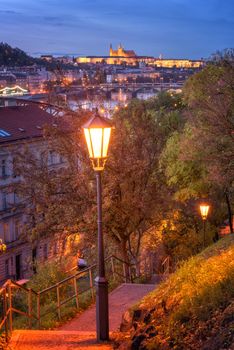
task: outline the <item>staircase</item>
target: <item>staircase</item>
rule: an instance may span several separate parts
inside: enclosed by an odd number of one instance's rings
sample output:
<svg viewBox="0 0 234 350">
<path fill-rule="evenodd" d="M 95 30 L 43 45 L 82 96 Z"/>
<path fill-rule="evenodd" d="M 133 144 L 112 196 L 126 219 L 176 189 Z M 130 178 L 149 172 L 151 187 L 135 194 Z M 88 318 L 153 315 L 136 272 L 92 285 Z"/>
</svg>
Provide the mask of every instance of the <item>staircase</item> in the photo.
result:
<svg viewBox="0 0 234 350">
<path fill-rule="evenodd" d="M 94 280 L 96 276 L 96 263 L 87 269 L 77 272 L 75 268 L 70 271 L 71 275 L 66 278 L 55 285 L 40 291 L 36 291 L 21 285 L 14 281 L 8 280 L 0 290 L 0 296 L 2 300 L 2 316 L 0 324 L 0 333 L 6 344 L 9 343 L 10 349 L 20 350 L 57 349 L 96 349 L 99 347 L 103 349 L 112 349 L 111 344 L 96 344 L 95 311 L 95 297 Z M 140 261 L 135 264 L 128 264 L 116 256 L 112 255 L 105 259 L 107 277 L 111 285 L 117 286 L 109 295 L 109 309 L 110 331 L 116 331 L 121 323 L 122 314 L 145 295 L 152 290 L 159 281 L 166 276 L 169 271 L 169 261 L 165 259 L 162 265 L 162 275 L 153 275 L 152 261 L 150 257 Z M 62 319 L 62 314 L 72 301 L 75 305 L 78 313 L 76 317 L 66 324 L 54 331 L 43 331 L 39 329 L 43 326 L 43 321 L 52 311 L 59 321 Z M 84 292 L 89 295 L 91 305 L 87 310 L 80 313 L 81 309 L 80 305 Z M 15 314 L 25 318 L 24 327 L 29 330 L 16 330 L 14 322 L 16 319 Z M 17 300 L 24 295 L 26 302 L 20 306 Z M 144 276 L 151 284 L 142 284 L 138 283 Z M 54 302 L 49 302 L 52 294 Z"/>
<path fill-rule="evenodd" d="M 20 350 L 57 349 L 61 350 L 66 349 L 98 349 L 99 347 L 102 349 L 112 349 L 111 341 L 106 343 L 98 344 L 96 343 L 95 310 L 95 304 L 88 309 L 57 329 L 52 331 L 34 331 L 30 330 L 24 331 L 14 331 L 9 344 L 10 349 Z M 109 314 L 110 340 L 112 332 L 117 331 L 120 325 L 123 313 L 130 307 L 155 288 L 156 285 L 123 283 L 109 294 Z"/>
</svg>

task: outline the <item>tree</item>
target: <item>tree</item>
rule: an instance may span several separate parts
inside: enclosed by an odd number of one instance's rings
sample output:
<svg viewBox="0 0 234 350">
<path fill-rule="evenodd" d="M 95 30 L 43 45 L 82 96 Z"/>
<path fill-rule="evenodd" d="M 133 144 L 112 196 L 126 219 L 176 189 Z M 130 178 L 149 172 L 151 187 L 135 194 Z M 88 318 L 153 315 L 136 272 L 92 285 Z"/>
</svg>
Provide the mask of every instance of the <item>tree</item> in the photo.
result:
<svg viewBox="0 0 234 350">
<path fill-rule="evenodd" d="M 161 94 L 158 100 L 146 102 L 136 100 L 131 102 L 128 108 L 121 110 L 113 116 L 113 120 L 116 132 L 115 131 L 110 150 L 110 158 L 107 163 L 107 170 L 105 173 L 104 219 L 106 232 L 109 232 L 121 246 L 124 259 L 128 262 L 128 251 L 132 258 L 136 259 L 139 253 L 140 245 L 143 234 L 159 217 L 167 205 L 169 198 L 165 186 L 164 179 L 159 170 L 159 158 L 167 138 L 174 130 L 178 129 L 181 123 L 180 113 L 175 111 L 175 101 L 179 101 L 179 97 L 171 96 L 168 94 Z"/>
<path fill-rule="evenodd" d="M 211 64 L 206 67 L 200 72 L 189 79 L 184 89 L 185 99 L 188 105 L 189 111 L 189 122 L 193 135 L 193 144 L 191 148 L 186 147 L 187 153 L 187 160 L 193 153 L 199 154 L 201 162 L 206 165 L 208 178 L 213 183 L 222 189 L 227 205 L 230 229 L 233 233 L 232 219 L 231 198 L 231 194 L 233 190 L 234 168 L 234 136 L 233 132 L 234 128 L 234 66 L 233 55 L 228 61 L 228 56 L 226 53 L 225 58 L 215 64 Z"/>
<path fill-rule="evenodd" d="M 176 110 L 175 104 L 179 101 L 179 97 L 166 94 L 161 94 L 157 102 L 153 101 L 145 102 L 136 100 L 131 102 L 128 108 L 124 108 L 115 113 L 112 120 L 115 127 L 110 147 L 110 153 L 103 176 L 103 213 L 104 231 L 108 240 L 112 239 L 120 247 L 124 260 L 136 259 L 138 255 L 142 237 L 145 230 L 156 222 L 169 200 L 165 186 L 164 176 L 159 168 L 159 157 L 167 139 L 171 133 L 181 127 L 182 122 L 180 111 Z M 94 174 L 86 151 L 81 127 L 88 114 L 83 112 L 72 113 L 69 123 L 72 132 L 60 134 L 58 128 L 48 129 L 45 134 L 47 145 L 41 161 L 27 149 L 18 157 L 22 180 L 19 189 L 26 198 L 26 204 L 25 211 L 30 218 L 27 230 L 32 236 L 52 235 L 58 232 L 64 232 L 68 234 L 83 232 L 92 245 L 95 241 L 96 229 L 96 187 L 94 183 Z M 47 159 L 51 150 L 55 151 L 66 159 L 65 166 L 49 168 Z"/>
<path fill-rule="evenodd" d="M 185 201 L 191 198 L 210 197 L 214 199 L 219 203 L 221 192 L 227 204 L 230 228 L 233 233 L 232 221 L 231 198 L 231 194 L 233 190 L 234 166 L 234 152 L 233 141 L 234 119 L 234 80 L 233 59 L 228 60 L 226 55 L 224 60 L 222 59 L 206 66 L 203 70 L 191 77 L 187 82 L 183 90 L 184 98 L 184 102 L 187 106 L 185 115 L 186 119 L 186 123 L 183 131 L 174 133 L 168 141 L 161 158 L 161 163 L 167 178 L 167 183 L 174 188 L 175 194 L 175 198 L 180 200 Z"/>
</svg>

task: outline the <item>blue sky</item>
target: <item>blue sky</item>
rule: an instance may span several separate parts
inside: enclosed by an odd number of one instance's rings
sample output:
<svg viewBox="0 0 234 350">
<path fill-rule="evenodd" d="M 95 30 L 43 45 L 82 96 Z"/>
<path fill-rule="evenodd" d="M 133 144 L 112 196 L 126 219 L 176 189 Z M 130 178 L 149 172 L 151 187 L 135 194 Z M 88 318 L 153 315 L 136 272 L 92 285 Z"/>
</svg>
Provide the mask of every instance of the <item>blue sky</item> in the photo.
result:
<svg viewBox="0 0 234 350">
<path fill-rule="evenodd" d="M 157 56 L 162 53 L 164 57 L 183 57 L 194 58 L 207 57 L 215 51 L 234 46 L 234 0 L 0 0 L 0 40 L 22 49 L 32 54 L 39 53 L 53 53 L 89 55 L 107 55 L 110 42 L 115 47 L 120 42 L 128 49 L 133 49 L 140 55 L 150 55 Z"/>
</svg>

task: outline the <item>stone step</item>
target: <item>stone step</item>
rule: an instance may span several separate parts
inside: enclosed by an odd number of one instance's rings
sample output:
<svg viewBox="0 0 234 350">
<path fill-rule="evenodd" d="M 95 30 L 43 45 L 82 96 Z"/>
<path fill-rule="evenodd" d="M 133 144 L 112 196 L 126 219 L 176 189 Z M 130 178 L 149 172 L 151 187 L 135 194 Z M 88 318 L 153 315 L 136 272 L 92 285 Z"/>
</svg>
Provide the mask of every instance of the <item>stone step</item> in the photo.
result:
<svg viewBox="0 0 234 350">
<path fill-rule="evenodd" d="M 111 342 L 107 342 L 97 343 L 96 338 L 96 333 L 87 331 L 88 332 L 76 331 L 47 331 L 37 330 L 39 331 L 31 330 L 20 330 L 18 331 L 14 331 L 10 342 L 8 346 L 10 350 L 61 350 L 77 350 L 75 349 L 90 350 L 101 349 L 106 350 L 113 349 Z"/>
<path fill-rule="evenodd" d="M 91 305 L 89 309 L 78 315 L 73 319 L 54 331 L 41 331 L 43 330 L 33 331 L 25 330 L 14 331 L 9 346 L 9 350 L 77 350 L 75 349 L 90 350 L 99 349 L 108 350 L 113 348 L 111 342 L 98 344 L 96 341 L 96 310 L 95 305 Z M 155 289 L 155 284 L 132 284 L 126 283 L 121 285 L 109 294 L 109 311 L 110 331 L 117 331 L 120 325 L 122 319 L 122 315 L 126 310 L 137 302 L 148 293 Z"/>
</svg>

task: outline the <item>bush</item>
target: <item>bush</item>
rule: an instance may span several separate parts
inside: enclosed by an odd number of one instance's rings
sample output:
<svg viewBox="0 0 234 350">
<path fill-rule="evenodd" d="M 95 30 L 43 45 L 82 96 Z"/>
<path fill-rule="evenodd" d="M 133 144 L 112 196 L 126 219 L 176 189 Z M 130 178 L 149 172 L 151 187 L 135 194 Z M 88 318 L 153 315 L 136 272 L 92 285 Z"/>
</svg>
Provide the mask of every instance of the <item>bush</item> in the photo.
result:
<svg viewBox="0 0 234 350">
<path fill-rule="evenodd" d="M 229 237 L 225 237 L 215 244 L 205 249 L 203 252 L 183 263 L 179 269 L 157 288 L 142 300 L 136 307 L 142 309 L 150 310 L 152 318 L 151 324 L 155 329 L 155 336 L 145 342 L 145 349 L 220 349 L 220 343 L 228 337 L 228 344 L 234 344 L 233 321 L 234 297 L 234 236 L 230 235 Z M 145 325 L 141 324 L 141 329 L 137 328 L 138 333 L 145 333 Z M 215 337 L 217 338 L 214 343 L 210 343 Z"/>
</svg>

